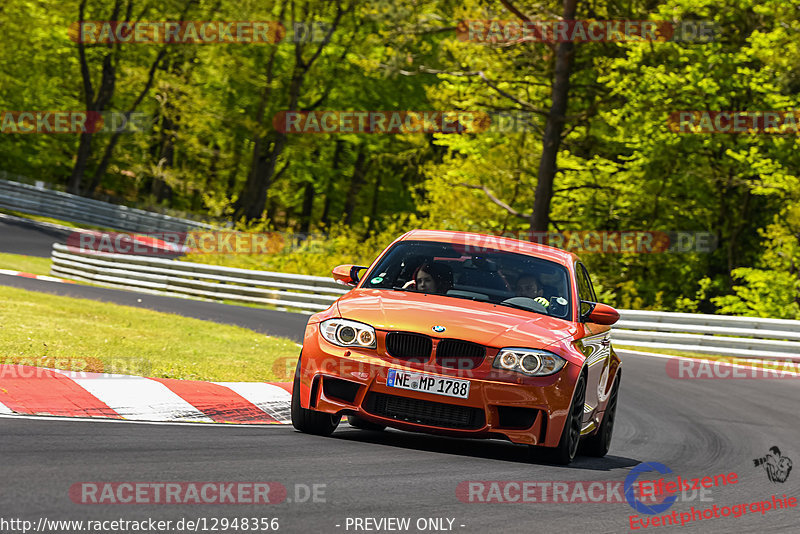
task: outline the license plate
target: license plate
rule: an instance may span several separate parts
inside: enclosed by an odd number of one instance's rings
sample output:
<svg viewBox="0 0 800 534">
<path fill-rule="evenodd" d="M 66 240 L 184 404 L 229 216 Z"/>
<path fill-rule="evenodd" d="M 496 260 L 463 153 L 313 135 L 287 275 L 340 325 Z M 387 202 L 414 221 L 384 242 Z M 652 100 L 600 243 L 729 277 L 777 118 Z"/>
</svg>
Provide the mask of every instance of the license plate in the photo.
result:
<svg viewBox="0 0 800 534">
<path fill-rule="evenodd" d="M 387 377 L 387 386 L 396 388 L 467 399 L 469 394 L 470 381 L 435 376 L 393 369 L 389 369 Z"/>
</svg>

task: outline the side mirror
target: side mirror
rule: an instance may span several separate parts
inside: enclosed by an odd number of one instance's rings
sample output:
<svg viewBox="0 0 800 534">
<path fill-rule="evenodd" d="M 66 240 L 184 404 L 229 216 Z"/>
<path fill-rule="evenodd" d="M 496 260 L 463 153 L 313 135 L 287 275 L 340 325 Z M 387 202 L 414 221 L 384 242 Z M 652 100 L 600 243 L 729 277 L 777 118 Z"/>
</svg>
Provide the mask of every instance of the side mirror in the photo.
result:
<svg viewBox="0 0 800 534">
<path fill-rule="evenodd" d="M 581 301 L 581 305 L 589 305 L 589 310 L 582 314 L 581 319 L 584 322 L 589 322 L 602 325 L 614 325 L 620 318 L 619 312 L 612 307 L 605 304 L 585 301 Z"/>
<path fill-rule="evenodd" d="M 358 274 L 360 270 L 365 269 L 369 267 L 347 264 L 343 265 L 339 265 L 332 270 L 332 274 L 335 281 L 340 284 L 353 286 L 357 285 L 359 278 Z"/>
</svg>

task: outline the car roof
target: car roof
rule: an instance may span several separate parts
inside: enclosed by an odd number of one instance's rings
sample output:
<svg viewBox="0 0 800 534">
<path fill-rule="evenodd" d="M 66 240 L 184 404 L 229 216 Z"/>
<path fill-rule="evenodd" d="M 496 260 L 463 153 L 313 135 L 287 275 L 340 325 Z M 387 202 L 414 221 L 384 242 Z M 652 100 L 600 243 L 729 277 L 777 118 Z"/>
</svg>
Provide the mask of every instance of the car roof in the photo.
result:
<svg viewBox="0 0 800 534">
<path fill-rule="evenodd" d="M 486 248 L 529 255 L 552 261 L 570 268 L 579 258 L 576 254 L 557 248 L 532 242 L 494 235 L 455 231 L 431 230 L 420 230 L 411 230 L 400 237 L 398 241 L 412 240 L 450 243 L 473 247 L 477 250 Z"/>
</svg>

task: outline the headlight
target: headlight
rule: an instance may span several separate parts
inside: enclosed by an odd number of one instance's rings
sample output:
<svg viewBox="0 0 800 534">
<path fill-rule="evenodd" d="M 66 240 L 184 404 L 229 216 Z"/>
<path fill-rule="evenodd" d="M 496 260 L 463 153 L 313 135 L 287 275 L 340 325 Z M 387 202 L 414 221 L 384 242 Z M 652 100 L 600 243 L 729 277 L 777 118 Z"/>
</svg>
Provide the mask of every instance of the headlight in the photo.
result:
<svg viewBox="0 0 800 534">
<path fill-rule="evenodd" d="M 366 324 L 350 320 L 337 318 L 324 321 L 320 324 L 320 331 L 323 337 L 328 341 L 338 346 L 349 347 L 351 346 L 369 348 L 376 348 L 376 337 L 374 328 Z"/>
<path fill-rule="evenodd" d="M 517 372 L 531 376 L 545 376 L 553 374 L 562 369 L 566 362 L 564 359 L 550 352 L 537 349 L 513 348 L 503 348 L 496 356 L 493 363 L 494 368 Z"/>
</svg>

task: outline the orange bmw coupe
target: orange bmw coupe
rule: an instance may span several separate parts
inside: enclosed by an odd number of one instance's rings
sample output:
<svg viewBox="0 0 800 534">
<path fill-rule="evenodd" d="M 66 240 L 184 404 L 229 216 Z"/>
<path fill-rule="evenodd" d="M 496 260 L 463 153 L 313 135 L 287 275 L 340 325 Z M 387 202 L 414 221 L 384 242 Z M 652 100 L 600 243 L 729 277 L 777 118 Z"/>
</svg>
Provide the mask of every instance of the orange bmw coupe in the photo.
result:
<svg viewBox="0 0 800 534">
<path fill-rule="evenodd" d="M 597 301 L 587 270 L 576 255 L 553 247 L 502 237 L 460 232 L 413 230 L 396 239 L 369 267 L 342 265 L 332 270 L 336 281 L 355 287 L 327 309 L 310 317 L 295 373 L 291 409 L 292 423 L 298 431 L 327 436 L 336 429 L 343 415 L 353 427 L 379 431 L 389 427 L 403 430 L 472 438 L 499 438 L 526 445 L 555 463 L 569 464 L 579 452 L 602 458 L 609 450 L 621 377 L 621 363 L 610 343 L 610 326 L 620 318 L 616 310 Z"/>
</svg>

